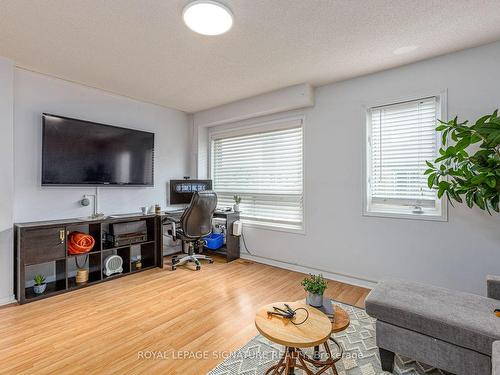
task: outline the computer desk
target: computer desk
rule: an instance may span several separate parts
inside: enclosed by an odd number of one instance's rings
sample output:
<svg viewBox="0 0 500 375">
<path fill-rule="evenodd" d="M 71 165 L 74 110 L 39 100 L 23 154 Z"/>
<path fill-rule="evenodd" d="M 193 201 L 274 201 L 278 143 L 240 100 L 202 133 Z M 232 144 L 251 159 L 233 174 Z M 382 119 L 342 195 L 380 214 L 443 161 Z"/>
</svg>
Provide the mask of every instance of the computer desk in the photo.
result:
<svg viewBox="0 0 500 375">
<path fill-rule="evenodd" d="M 224 246 L 217 250 L 204 249 L 204 252 L 208 255 L 216 254 L 225 257 L 226 261 L 229 262 L 234 260 L 240 258 L 240 236 L 233 236 L 233 223 L 241 218 L 239 212 L 229 211 L 222 211 L 216 210 L 214 214 L 214 218 L 221 218 L 225 219 L 226 237 Z M 175 224 L 176 226 L 180 224 L 180 219 L 185 209 L 181 209 L 179 210 L 162 212 L 160 215 L 160 221 L 162 224 L 162 233 L 163 233 L 164 227 L 170 225 Z M 163 245 L 163 234 L 162 236 L 162 247 Z"/>
</svg>

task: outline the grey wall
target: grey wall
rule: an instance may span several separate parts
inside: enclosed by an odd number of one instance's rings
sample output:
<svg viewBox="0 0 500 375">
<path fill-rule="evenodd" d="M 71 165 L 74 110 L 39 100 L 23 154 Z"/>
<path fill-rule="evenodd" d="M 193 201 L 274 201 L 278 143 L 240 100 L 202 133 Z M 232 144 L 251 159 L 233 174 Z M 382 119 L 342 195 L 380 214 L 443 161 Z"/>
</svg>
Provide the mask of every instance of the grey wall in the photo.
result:
<svg viewBox="0 0 500 375">
<path fill-rule="evenodd" d="M 362 217 L 362 195 L 365 112 L 367 106 L 392 102 L 408 98 L 436 94 L 447 89 L 449 118 L 456 115 L 463 119 L 473 120 L 500 107 L 500 42 L 398 68 L 317 88 L 315 92 L 315 107 L 301 111 L 305 116 L 305 235 L 243 227 L 246 242 L 258 260 L 290 268 L 319 269 L 338 279 L 364 284 L 389 277 L 395 277 L 434 284 L 484 294 L 485 276 L 490 273 L 500 274 L 500 214 L 493 217 L 477 209 L 471 210 L 463 206 L 449 207 L 449 222 L 440 222 L 370 217 Z M 281 113 L 271 117 L 284 117 L 287 113 Z"/>
<path fill-rule="evenodd" d="M 13 258 L 12 243 L 13 199 L 14 192 L 13 187 L 14 183 L 13 164 L 13 78 L 14 66 L 12 62 L 8 60 L 0 58 L 0 182 L 0 265 L 1 269 L 0 274 L 0 304 L 11 302 L 13 297 L 13 283 L 12 272 Z"/>
</svg>

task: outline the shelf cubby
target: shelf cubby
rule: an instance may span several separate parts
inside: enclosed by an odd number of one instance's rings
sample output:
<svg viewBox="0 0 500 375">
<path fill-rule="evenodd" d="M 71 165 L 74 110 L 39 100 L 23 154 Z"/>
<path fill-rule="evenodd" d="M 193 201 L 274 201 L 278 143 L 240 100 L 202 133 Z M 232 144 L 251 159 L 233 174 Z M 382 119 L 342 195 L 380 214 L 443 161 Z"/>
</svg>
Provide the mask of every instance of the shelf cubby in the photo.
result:
<svg viewBox="0 0 500 375">
<path fill-rule="evenodd" d="M 155 245 L 156 244 L 152 243 L 141 244 L 141 255 L 142 267 L 145 268 L 153 266 L 155 263 Z"/>
<path fill-rule="evenodd" d="M 73 288 L 85 286 L 85 285 L 97 282 L 102 280 L 101 263 L 101 252 L 89 252 L 91 253 L 74 256 L 67 257 L 68 281 L 68 288 Z M 76 262 L 76 258 L 78 258 L 79 265 L 88 270 L 89 272 L 89 277 L 87 282 L 83 283 L 76 283 L 76 273 L 78 269 Z M 88 256 L 87 262 L 84 259 Z"/>
<path fill-rule="evenodd" d="M 74 232 L 79 232 L 91 235 L 95 239 L 95 244 L 93 248 L 92 248 L 90 252 L 101 252 L 101 223 L 90 223 L 88 224 L 79 224 L 71 225 L 67 226 L 66 231 L 68 239 L 67 244 L 67 256 L 75 256 L 69 253 L 69 236 Z"/>
<path fill-rule="evenodd" d="M 112 249 L 107 249 L 102 251 L 102 265 L 103 279 L 105 279 L 119 275 L 115 274 L 108 276 L 105 275 L 104 272 L 106 258 L 111 255 L 117 255 L 121 257 L 123 261 L 122 268 L 123 268 L 122 275 L 130 272 L 130 246 L 121 247 Z"/>
<path fill-rule="evenodd" d="M 47 285 L 43 294 L 35 294 L 32 285 L 25 287 L 25 298 L 28 300 L 45 298 L 45 297 L 59 293 L 63 291 L 67 288 L 66 271 L 66 259 L 58 259 L 58 260 L 25 266 L 24 274 L 26 279 L 24 285 L 31 283 L 35 275 L 41 274 L 45 276 Z M 50 272 L 46 272 L 49 270 L 50 268 Z"/>
</svg>

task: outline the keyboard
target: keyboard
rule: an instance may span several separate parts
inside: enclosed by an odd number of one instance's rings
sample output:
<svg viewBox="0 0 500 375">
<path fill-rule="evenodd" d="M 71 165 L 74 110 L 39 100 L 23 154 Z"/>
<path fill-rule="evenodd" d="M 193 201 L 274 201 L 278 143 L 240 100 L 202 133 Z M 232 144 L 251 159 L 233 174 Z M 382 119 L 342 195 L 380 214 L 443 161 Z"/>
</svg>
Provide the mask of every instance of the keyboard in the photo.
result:
<svg viewBox="0 0 500 375">
<path fill-rule="evenodd" d="M 184 209 L 179 209 L 175 210 L 167 211 L 164 213 L 167 215 L 174 215 L 181 214 L 186 210 Z"/>
</svg>

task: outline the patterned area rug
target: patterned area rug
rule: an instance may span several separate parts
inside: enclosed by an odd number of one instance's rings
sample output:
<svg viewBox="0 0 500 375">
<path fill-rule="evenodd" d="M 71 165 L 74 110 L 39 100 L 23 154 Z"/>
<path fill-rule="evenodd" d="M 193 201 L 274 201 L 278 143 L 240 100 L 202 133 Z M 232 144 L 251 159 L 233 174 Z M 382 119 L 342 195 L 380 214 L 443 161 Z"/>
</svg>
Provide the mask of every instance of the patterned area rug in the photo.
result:
<svg viewBox="0 0 500 375">
<path fill-rule="evenodd" d="M 380 375 L 389 373 L 382 371 L 377 347 L 375 343 L 375 320 L 367 315 L 365 310 L 341 303 L 334 302 L 347 311 L 350 317 L 350 325 L 347 330 L 335 335 L 336 340 L 344 347 L 344 357 L 336 364 L 339 375 Z M 265 374 L 266 370 L 278 361 L 281 356 L 283 347 L 273 343 L 262 336 L 258 335 L 215 368 L 207 375 L 258 375 Z M 413 360 L 397 355 L 395 363 L 394 374 L 401 375 L 444 375 L 441 371 Z M 296 374 L 304 374 L 303 370 L 296 370 Z M 333 354 L 335 350 L 334 344 L 330 345 Z"/>
</svg>

